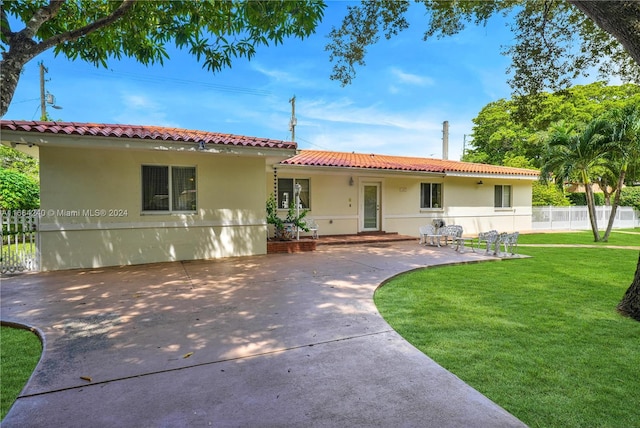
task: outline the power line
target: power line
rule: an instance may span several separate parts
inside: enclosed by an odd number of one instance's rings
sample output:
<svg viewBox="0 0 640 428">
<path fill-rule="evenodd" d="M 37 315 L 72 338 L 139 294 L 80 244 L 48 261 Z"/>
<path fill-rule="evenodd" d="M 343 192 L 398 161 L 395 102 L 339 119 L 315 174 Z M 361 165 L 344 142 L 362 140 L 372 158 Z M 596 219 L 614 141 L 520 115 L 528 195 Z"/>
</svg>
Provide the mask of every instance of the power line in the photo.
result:
<svg viewBox="0 0 640 428">
<path fill-rule="evenodd" d="M 182 79 L 162 76 L 153 76 L 113 70 L 111 69 L 109 73 L 102 72 L 95 70 L 88 71 L 84 74 L 91 74 L 101 76 L 117 77 L 117 75 L 124 76 L 131 80 L 146 82 L 150 83 L 163 84 L 169 82 L 182 85 L 195 85 L 223 92 L 239 93 L 258 96 L 267 96 L 272 95 L 271 91 L 253 88 L 217 84 L 200 81 L 186 79 Z"/>
<path fill-rule="evenodd" d="M 332 151 L 333 149 L 322 146 L 315 143 L 313 143 L 305 139 L 301 138 L 298 136 L 297 135 L 297 139 L 310 145 L 326 151 Z"/>
<path fill-rule="evenodd" d="M 41 99 L 39 98 L 31 98 L 33 99 L 28 99 L 20 101 L 13 102 L 13 104 L 17 104 L 22 103 L 29 102 Z"/>
</svg>

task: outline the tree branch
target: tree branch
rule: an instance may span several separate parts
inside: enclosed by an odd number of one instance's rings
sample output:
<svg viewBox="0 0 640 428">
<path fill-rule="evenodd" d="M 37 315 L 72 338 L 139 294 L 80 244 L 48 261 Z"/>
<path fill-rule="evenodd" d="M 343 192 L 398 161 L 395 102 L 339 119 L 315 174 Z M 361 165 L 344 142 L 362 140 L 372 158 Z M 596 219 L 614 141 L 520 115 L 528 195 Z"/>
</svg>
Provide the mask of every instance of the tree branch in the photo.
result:
<svg viewBox="0 0 640 428">
<path fill-rule="evenodd" d="M 25 28 L 19 32 L 24 37 L 33 38 L 43 23 L 56 16 L 63 4 L 65 3 L 64 0 L 51 0 L 48 5 L 37 10 L 32 17 L 26 24 Z"/>
<path fill-rule="evenodd" d="M 34 48 L 40 52 L 42 52 L 65 41 L 72 41 L 111 24 L 121 18 L 132 8 L 135 3 L 135 0 L 124 0 L 116 10 L 109 15 L 83 27 L 63 33 L 54 36 L 37 44 Z"/>
<path fill-rule="evenodd" d="M 603 30 L 617 39 L 633 59 L 640 65 L 640 2 L 631 0 L 619 1 L 601 1 L 567 0 L 585 14 Z"/>
</svg>

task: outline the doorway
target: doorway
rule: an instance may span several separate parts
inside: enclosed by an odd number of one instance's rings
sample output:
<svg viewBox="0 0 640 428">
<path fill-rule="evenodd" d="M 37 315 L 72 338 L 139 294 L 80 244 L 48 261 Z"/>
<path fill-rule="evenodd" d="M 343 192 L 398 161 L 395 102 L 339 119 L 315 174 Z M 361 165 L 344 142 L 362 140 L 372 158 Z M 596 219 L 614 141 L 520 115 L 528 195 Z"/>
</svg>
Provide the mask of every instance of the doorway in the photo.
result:
<svg viewBox="0 0 640 428">
<path fill-rule="evenodd" d="M 381 183 L 363 183 L 361 190 L 361 231 L 366 232 L 381 231 L 380 222 L 380 193 Z"/>
</svg>

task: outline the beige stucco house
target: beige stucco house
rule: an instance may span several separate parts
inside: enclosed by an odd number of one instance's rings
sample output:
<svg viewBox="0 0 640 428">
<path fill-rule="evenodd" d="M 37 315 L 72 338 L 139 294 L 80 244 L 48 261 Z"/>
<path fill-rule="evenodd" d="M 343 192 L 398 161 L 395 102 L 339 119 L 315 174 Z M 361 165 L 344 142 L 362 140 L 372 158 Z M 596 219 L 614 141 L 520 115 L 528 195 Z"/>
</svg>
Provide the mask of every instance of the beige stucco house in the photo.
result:
<svg viewBox="0 0 640 428">
<path fill-rule="evenodd" d="M 295 154 L 295 143 L 207 132 L 146 126 L 10 121 L 2 120 L 1 125 L 1 142 L 38 156 L 40 161 L 41 206 L 40 231 L 41 270 L 51 270 L 249 255 L 266 253 L 267 227 L 265 223 L 266 168 Z"/>
<path fill-rule="evenodd" d="M 525 169 L 436 159 L 307 150 L 301 150 L 294 156 L 269 167 L 266 193 L 276 193 L 280 209 L 291 199 L 293 184 L 301 184 L 301 205 L 318 224 L 320 233 L 326 235 L 381 231 L 417 236 L 419 226 L 431 223 L 435 219 L 442 219 L 448 224 L 463 225 L 465 235 L 474 235 L 479 232 L 495 229 L 506 232 L 530 230 L 532 218 L 532 182 L 538 178 L 538 171 Z"/>
<path fill-rule="evenodd" d="M 53 270 L 264 254 L 267 250 L 266 198 L 276 192 L 280 208 L 291 200 L 296 183 L 301 187 L 301 204 L 318 223 L 321 234 L 349 234 L 372 231 L 394 232 L 417 236 L 419 226 L 438 218 L 464 227 L 466 235 L 492 229 L 507 231 L 531 229 L 531 182 L 537 178 L 537 171 L 432 159 L 305 150 L 298 151 L 295 143 L 266 139 L 182 129 L 142 126 L 2 120 L 0 142 L 39 157 L 41 189 L 40 230 L 40 265 L 42 270 Z"/>
</svg>

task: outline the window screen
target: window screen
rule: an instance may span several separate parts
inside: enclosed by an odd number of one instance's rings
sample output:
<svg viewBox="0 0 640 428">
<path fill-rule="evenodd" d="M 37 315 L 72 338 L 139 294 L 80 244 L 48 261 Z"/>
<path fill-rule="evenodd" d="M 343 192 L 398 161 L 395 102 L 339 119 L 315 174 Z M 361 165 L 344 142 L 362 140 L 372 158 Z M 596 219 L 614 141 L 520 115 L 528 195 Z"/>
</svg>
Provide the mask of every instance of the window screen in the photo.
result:
<svg viewBox="0 0 640 428">
<path fill-rule="evenodd" d="M 421 208 L 442 208 L 442 183 L 421 183 L 421 199 L 420 203 Z"/>
<path fill-rule="evenodd" d="M 495 194 L 494 201 L 494 208 L 506 208 L 511 207 L 511 185 L 496 185 L 494 189 Z"/>
<path fill-rule="evenodd" d="M 157 166 L 142 165 L 142 211 L 196 211 L 196 167 Z"/>
</svg>

